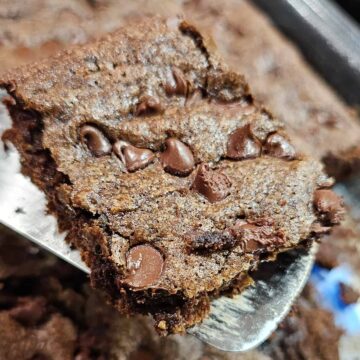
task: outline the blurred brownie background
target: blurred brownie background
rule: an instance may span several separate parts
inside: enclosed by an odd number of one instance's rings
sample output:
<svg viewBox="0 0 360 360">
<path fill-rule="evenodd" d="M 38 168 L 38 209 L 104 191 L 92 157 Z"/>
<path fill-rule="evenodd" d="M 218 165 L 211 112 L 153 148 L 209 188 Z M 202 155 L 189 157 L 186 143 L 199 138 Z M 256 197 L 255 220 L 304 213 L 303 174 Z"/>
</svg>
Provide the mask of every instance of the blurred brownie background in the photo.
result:
<svg viewBox="0 0 360 360">
<path fill-rule="evenodd" d="M 197 360 L 228 359 L 355 359 L 360 350 L 353 347 L 360 342 L 359 286 L 360 282 L 360 214 L 356 206 L 356 180 L 360 156 L 360 126 L 358 116 L 312 69 L 292 43 L 272 25 L 270 19 L 249 1 L 241 0 L 218 1 L 214 0 L 151 0 L 61 0 L 0 0 L 0 71 L 52 55 L 62 49 L 96 39 L 129 21 L 137 21 L 139 16 L 157 13 L 168 16 L 182 15 L 190 19 L 211 35 L 221 54 L 232 67 L 246 74 L 258 101 L 262 102 L 283 120 L 297 147 L 303 152 L 323 160 L 328 172 L 339 180 L 338 190 L 345 195 L 349 211 L 344 223 L 322 241 L 311 280 L 297 301 L 292 311 L 269 339 L 257 349 L 243 354 L 226 353 L 213 349 L 190 336 L 156 337 L 147 318 L 126 319 L 117 314 L 103 302 L 102 296 L 89 288 L 86 275 L 0 226 L 0 359 L 14 360 L 67 359 L 176 359 Z M 0 119 L 6 116 L 5 110 L 0 108 Z M 328 231 L 323 228 L 314 231 Z"/>
</svg>

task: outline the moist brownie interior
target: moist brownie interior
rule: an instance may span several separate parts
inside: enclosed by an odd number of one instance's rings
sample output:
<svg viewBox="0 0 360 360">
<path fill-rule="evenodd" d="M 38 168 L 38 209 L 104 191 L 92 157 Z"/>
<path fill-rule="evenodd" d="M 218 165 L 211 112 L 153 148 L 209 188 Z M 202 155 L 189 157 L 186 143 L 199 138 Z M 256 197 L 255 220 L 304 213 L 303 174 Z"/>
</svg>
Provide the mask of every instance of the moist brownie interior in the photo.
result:
<svg viewBox="0 0 360 360">
<path fill-rule="evenodd" d="M 92 285 L 106 291 L 114 305 L 123 313 L 152 313 L 157 330 L 163 334 L 181 332 L 204 318 L 208 312 L 210 299 L 224 291 L 239 291 L 248 283 L 247 274 L 261 261 L 274 258 L 276 254 L 317 238 L 341 220 L 342 200 L 329 189 L 333 182 L 324 175 L 320 164 L 297 153 L 287 137 L 281 123 L 254 102 L 243 77 L 229 70 L 212 49 L 212 45 L 189 23 L 175 19 L 149 18 L 122 29 L 98 42 L 66 51 L 51 59 L 5 74 L 0 84 L 9 94 L 5 101 L 15 125 L 3 137 L 15 143 L 21 154 L 23 170 L 48 196 L 50 210 L 57 214 L 61 228 L 68 230 L 67 240 L 81 250 L 84 259 L 91 269 Z"/>
</svg>

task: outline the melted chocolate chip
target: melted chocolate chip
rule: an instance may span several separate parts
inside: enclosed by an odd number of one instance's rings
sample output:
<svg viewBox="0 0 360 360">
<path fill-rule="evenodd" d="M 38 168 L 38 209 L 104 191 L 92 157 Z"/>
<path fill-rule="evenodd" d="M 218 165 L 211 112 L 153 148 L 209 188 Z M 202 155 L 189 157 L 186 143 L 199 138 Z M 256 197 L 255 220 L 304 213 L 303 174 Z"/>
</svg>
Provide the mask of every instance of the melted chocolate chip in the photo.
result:
<svg viewBox="0 0 360 360">
<path fill-rule="evenodd" d="M 166 150 L 160 154 L 160 160 L 165 170 L 173 175 L 184 176 L 188 175 L 194 169 L 195 161 L 193 155 L 189 147 L 180 141 L 175 138 L 170 138 L 165 141 Z"/>
<path fill-rule="evenodd" d="M 136 116 L 152 115 L 156 114 L 161 113 L 163 112 L 163 108 L 159 100 L 153 97 L 149 96 L 145 96 L 140 99 L 140 101 L 137 106 L 135 113 Z"/>
<path fill-rule="evenodd" d="M 269 135 L 264 145 L 264 152 L 269 155 L 275 157 L 290 160 L 294 159 L 296 156 L 296 152 L 294 148 L 289 142 L 288 140 L 281 135 L 276 133 Z"/>
<path fill-rule="evenodd" d="M 332 190 L 326 189 L 315 190 L 314 197 L 314 204 L 317 211 L 319 212 L 321 220 L 326 223 L 337 224 L 341 221 L 343 213 L 343 202 L 341 198 L 335 193 Z"/>
<path fill-rule="evenodd" d="M 230 229 L 237 240 L 238 239 L 243 248 L 243 250 L 247 253 L 255 252 L 261 250 L 267 251 L 274 247 L 283 245 L 285 242 L 285 238 L 284 234 L 280 231 L 275 229 L 272 222 L 267 219 L 258 219 L 260 220 L 244 222 L 243 220 Z"/>
<path fill-rule="evenodd" d="M 209 253 L 217 251 L 227 250 L 232 248 L 236 245 L 237 241 L 232 234 L 228 231 L 221 232 L 217 231 L 212 232 L 208 231 L 203 233 L 197 232 L 191 232 L 185 235 L 185 240 L 187 249 L 191 252 L 204 253 Z"/>
<path fill-rule="evenodd" d="M 247 125 L 234 131 L 229 137 L 227 145 L 227 151 L 226 156 L 231 159 L 238 160 L 258 157 L 261 153 L 261 142 L 251 133 L 250 125 Z"/>
<path fill-rule="evenodd" d="M 155 156 L 151 150 L 142 148 L 138 148 L 132 145 L 125 141 L 119 140 L 113 146 L 113 151 L 120 159 L 125 165 L 128 171 L 132 172 L 145 167 L 152 162 L 155 158 Z"/>
<path fill-rule="evenodd" d="M 126 283 L 132 287 L 137 288 L 145 288 L 153 285 L 160 279 L 164 265 L 164 261 L 161 253 L 156 249 L 150 245 L 140 245 L 136 246 L 129 250 L 126 258 L 128 274 L 124 281 Z"/>
<path fill-rule="evenodd" d="M 230 194 L 231 183 L 226 175 L 217 170 L 211 170 L 207 164 L 203 164 L 199 166 L 199 167 L 193 183 L 191 188 L 201 194 L 208 199 L 211 203 L 221 200 L 225 198 Z"/>
<path fill-rule="evenodd" d="M 109 141 L 101 131 L 97 128 L 93 126 L 89 125 L 83 125 L 80 130 L 80 138 L 82 143 L 86 145 L 93 155 L 98 156 L 108 155 L 111 151 L 111 145 Z"/>
<path fill-rule="evenodd" d="M 173 66 L 172 71 L 172 77 L 171 81 L 170 78 L 165 85 L 165 90 L 168 96 L 169 95 L 180 95 L 187 96 L 188 90 L 188 83 L 183 72 L 178 68 Z"/>
</svg>

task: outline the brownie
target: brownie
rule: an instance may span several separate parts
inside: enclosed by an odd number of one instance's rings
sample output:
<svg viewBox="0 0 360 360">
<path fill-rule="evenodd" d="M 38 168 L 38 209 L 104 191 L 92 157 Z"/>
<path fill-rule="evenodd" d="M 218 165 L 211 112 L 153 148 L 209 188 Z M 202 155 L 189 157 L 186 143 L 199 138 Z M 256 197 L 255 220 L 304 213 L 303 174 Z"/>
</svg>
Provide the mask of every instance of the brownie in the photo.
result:
<svg viewBox="0 0 360 360">
<path fill-rule="evenodd" d="M 357 302 L 360 297 L 360 293 L 350 285 L 344 283 L 340 283 L 340 290 L 341 300 L 347 305 L 353 304 L 357 303 Z"/>
<path fill-rule="evenodd" d="M 321 244 L 318 252 L 316 256 L 316 263 L 326 269 L 331 270 L 339 266 L 350 268 L 352 273 L 354 274 L 350 283 L 339 282 L 339 296 L 344 305 L 348 305 L 357 303 L 360 297 L 359 278 L 360 280 L 360 236 L 359 231 L 356 227 L 356 224 L 348 215 L 343 225 L 335 228 L 333 234 L 326 236 Z"/>
<path fill-rule="evenodd" d="M 273 359 L 282 360 L 296 360 L 300 359 L 319 360 L 335 360 L 339 359 L 339 341 L 342 331 L 336 327 L 331 313 L 326 310 L 322 309 L 317 300 L 316 293 L 310 285 L 307 286 L 295 304 L 292 311 L 280 325 L 267 342 L 261 346 L 262 351 Z"/>
<path fill-rule="evenodd" d="M 339 178 L 345 177 L 359 169 L 360 152 L 359 148 L 360 138 L 360 129 L 359 118 L 355 111 L 348 108 L 344 103 L 303 58 L 298 49 L 271 23 L 270 19 L 249 1 L 233 0 L 224 2 L 203 0 L 194 0 L 185 2 L 185 13 L 198 25 L 211 34 L 221 54 L 234 69 L 244 74 L 249 81 L 253 92 L 257 100 L 268 106 L 277 117 L 284 122 L 287 131 L 294 145 L 303 152 L 324 161 L 328 174 Z"/>
<path fill-rule="evenodd" d="M 72 266 L 65 264 L 43 252 L 26 240 L 22 240 L 0 225 L 0 359 L 12 360 L 44 359 L 63 360 L 71 360 L 76 349 L 77 327 L 69 315 L 81 310 L 81 299 L 77 292 L 80 284 L 84 282 L 86 277 L 78 271 L 74 272 Z"/>
<path fill-rule="evenodd" d="M 236 289 L 239 279 L 255 268 L 259 262 L 300 244 L 314 240 L 341 220 L 342 200 L 329 189 L 332 182 L 325 176 L 319 163 L 295 151 L 280 122 L 266 110 L 255 104 L 242 76 L 228 69 L 213 49 L 212 44 L 189 23 L 175 19 L 147 18 L 133 25 L 129 25 L 99 41 L 66 51 L 51 59 L 4 74 L 0 84 L 10 94 L 5 100 L 14 124 L 3 138 L 14 143 L 21 153 L 23 170 L 47 194 L 50 210 L 57 214 L 61 228 L 68 231 L 67 240 L 81 251 L 83 258 L 91 269 L 92 285 L 106 291 L 115 307 L 123 313 L 149 313 L 154 316 L 156 329 L 163 334 L 182 332 L 205 317 L 209 310 L 209 299 L 225 290 Z"/>
<path fill-rule="evenodd" d="M 357 220 L 352 218 L 351 214 L 346 214 L 341 225 L 335 227 L 332 233 L 323 237 L 316 258 L 317 263 L 321 266 L 327 269 L 332 269 L 340 265 L 350 266 L 359 277 L 360 275 L 360 232 Z"/>
<path fill-rule="evenodd" d="M 321 308 L 311 288 L 307 287 L 302 293 L 291 312 L 272 336 L 266 343 L 255 350 L 242 353 L 223 352 L 207 345 L 189 335 L 174 335 L 164 338 L 157 337 L 149 318 L 139 316 L 132 318 L 123 317 L 106 304 L 101 294 L 89 288 L 85 276 L 78 270 L 59 259 L 0 227 L 0 274 L 0 282 L 1 286 L 0 295 L 0 358 L 10 360 L 48 359 L 81 360 L 87 359 L 136 360 L 184 360 L 244 360 L 295 359 L 303 359 L 305 354 L 307 359 L 328 359 L 327 354 L 334 354 L 330 359 L 337 359 L 340 332 L 334 324 L 331 314 Z M 16 257 L 21 259 L 15 267 L 13 261 L 7 261 Z M 318 349 L 326 349 L 321 354 Z"/>
<path fill-rule="evenodd" d="M 138 16 L 140 8 L 142 14 L 153 14 L 176 15 L 181 6 L 170 0 L 154 0 L 150 2 L 146 0 L 127 1 L 111 0 L 29 0 L 25 2 L 21 0 L 1 0 L 0 5 L 0 73 L 11 67 L 26 63 L 30 63 L 55 53 L 61 49 L 76 44 L 82 44 L 92 39 L 116 29 L 125 19 Z"/>
</svg>

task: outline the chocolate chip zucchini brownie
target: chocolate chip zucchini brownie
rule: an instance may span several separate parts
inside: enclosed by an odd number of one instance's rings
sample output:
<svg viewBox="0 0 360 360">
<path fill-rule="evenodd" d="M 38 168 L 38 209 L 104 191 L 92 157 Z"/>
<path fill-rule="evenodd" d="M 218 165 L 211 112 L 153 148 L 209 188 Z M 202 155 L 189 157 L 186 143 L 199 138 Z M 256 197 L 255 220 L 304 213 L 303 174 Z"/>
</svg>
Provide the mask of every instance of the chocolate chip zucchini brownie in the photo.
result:
<svg viewBox="0 0 360 360">
<path fill-rule="evenodd" d="M 61 228 L 68 231 L 67 240 L 78 249 L 91 269 L 92 286 L 105 290 L 115 307 L 124 314 L 149 313 L 153 315 L 156 329 L 163 334 L 183 332 L 186 328 L 200 321 L 208 314 L 210 299 L 223 293 L 240 291 L 249 281 L 247 273 L 256 268 L 260 261 L 274 259 L 277 253 L 314 240 L 340 220 L 343 202 L 329 189 L 331 182 L 324 174 L 319 163 L 299 154 L 288 139 L 281 123 L 263 108 L 256 106 L 242 76 L 229 70 L 216 54 L 211 43 L 192 25 L 184 21 L 154 17 L 127 26 L 97 42 L 68 50 L 52 58 L 28 67 L 17 69 L 2 76 L 0 84 L 9 94 L 5 100 L 13 121 L 13 128 L 5 133 L 4 139 L 13 142 L 21 154 L 23 172 L 47 194 L 50 210 L 57 215 Z"/>
</svg>

